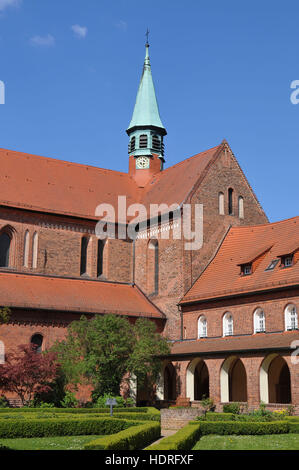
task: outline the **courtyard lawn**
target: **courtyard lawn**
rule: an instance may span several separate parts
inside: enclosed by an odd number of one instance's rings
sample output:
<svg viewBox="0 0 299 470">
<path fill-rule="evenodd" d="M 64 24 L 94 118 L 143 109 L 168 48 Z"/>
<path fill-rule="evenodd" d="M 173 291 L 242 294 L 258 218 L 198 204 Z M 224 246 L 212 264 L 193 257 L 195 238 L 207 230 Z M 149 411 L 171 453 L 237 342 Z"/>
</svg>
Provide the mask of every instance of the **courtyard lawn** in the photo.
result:
<svg viewBox="0 0 299 470">
<path fill-rule="evenodd" d="M 64 436 L 54 437 L 30 438 L 0 439 L 0 445 L 3 445 L 13 450 L 82 450 L 87 442 L 91 441 L 100 437 L 99 435 L 89 435 L 87 436 Z"/>
<path fill-rule="evenodd" d="M 211 435 L 203 436 L 196 444 L 193 448 L 193 450 L 299 450 L 299 434 L 293 434 L 288 434 L 273 435 L 245 436 L 241 436 L 233 435 L 225 436 Z"/>
</svg>

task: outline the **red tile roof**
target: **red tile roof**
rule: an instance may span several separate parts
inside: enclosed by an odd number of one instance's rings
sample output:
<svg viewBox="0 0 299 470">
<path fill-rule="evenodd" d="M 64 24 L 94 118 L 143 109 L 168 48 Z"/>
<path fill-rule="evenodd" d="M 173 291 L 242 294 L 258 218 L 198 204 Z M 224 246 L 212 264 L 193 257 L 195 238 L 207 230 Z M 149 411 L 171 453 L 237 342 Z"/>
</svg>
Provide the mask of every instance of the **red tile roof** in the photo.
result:
<svg viewBox="0 0 299 470">
<path fill-rule="evenodd" d="M 190 302 L 211 299 L 224 296 L 288 286 L 299 285 L 299 261 L 295 262 L 293 266 L 286 268 L 280 267 L 280 262 L 273 270 L 265 271 L 270 263 L 280 255 L 290 253 L 299 248 L 299 217 L 264 225 L 231 227 L 215 257 L 184 297 L 180 303 L 184 304 Z M 250 261 L 259 254 L 265 253 L 265 248 L 269 248 L 252 274 L 247 276 L 241 276 L 239 264 Z"/>
<path fill-rule="evenodd" d="M 110 313 L 135 317 L 140 316 L 156 318 L 165 318 L 164 314 L 148 300 L 138 287 L 125 284 L 86 280 L 49 277 L 2 272 L 0 275 L 0 305 L 10 307 L 21 308 L 40 309 L 75 312 L 82 313 Z"/>
<path fill-rule="evenodd" d="M 207 338 L 196 340 L 188 340 L 176 342 L 172 345 L 171 352 L 172 355 L 193 355 L 227 352 L 234 352 L 250 350 L 256 350 L 256 351 L 276 349 L 291 349 L 291 343 L 295 340 L 299 340 L 299 331 L 289 331 L 291 332 L 275 333 L 266 333 L 244 336 L 237 336 L 218 338 Z"/>
<path fill-rule="evenodd" d="M 0 148 L 0 165 L 1 169 L 0 182 L 0 204 L 13 207 L 18 207 L 31 210 L 79 217 L 91 219 L 96 219 L 95 214 L 96 207 L 102 203 L 112 204 L 116 209 L 119 195 L 127 196 L 127 205 L 138 202 L 147 205 L 151 203 L 179 204 L 183 203 L 199 178 L 203 176 L 207 168 L 221 147 L 220 145 L 185 160 L 155 175 L 143 189 L 138 188 L 134 180 L 129 174 L 105 169 L 12 151 Z"/>
</svg>

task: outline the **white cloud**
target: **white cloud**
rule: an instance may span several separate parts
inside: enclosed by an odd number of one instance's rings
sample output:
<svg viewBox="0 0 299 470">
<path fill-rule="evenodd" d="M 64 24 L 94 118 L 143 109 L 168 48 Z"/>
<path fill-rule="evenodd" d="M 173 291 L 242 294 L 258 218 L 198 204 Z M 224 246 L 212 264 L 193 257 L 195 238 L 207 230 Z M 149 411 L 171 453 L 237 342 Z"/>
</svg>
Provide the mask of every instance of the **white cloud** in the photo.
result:
<svg viewBox="0 0 299 470">
<path fill-rule="evenodd" d="M 31 38 L 30 41 L 31 44 L 37 46 L 53 46 L 55 43 L 55 38 L 50 34 L 49 34 L 45 36 L 38 36 L 38 35 Z"/>
<path fill-rule="evenodd" d="M 0 12 L 4 11 L 6 8 L 11 6 L 16 7 L 20 5 L 22 0 L 0 0 Z"/>
<path fill-rule="evenodd" d="M 126 32 L 128 27 L 128 26 L 127 22 L 123 20 L 119 20 L 115 25 L 116 27 L 124 32 Z"/>
<path fill-rule="evenodd" d="M 81 26 L 77 24 L 76 25 L 72 25 L 71 29 L 78 38 L 85 38 L 87 34 L 88 30 L 88 28 L 84 26 Z"/>
</svg>

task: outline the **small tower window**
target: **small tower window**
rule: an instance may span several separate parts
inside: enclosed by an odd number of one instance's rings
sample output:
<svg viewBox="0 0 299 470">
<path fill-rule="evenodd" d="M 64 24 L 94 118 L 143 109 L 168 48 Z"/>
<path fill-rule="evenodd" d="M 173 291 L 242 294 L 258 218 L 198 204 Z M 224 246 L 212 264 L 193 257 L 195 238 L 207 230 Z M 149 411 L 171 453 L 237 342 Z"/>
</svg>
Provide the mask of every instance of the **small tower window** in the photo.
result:
<svg viewBox="0 0 299 470">
<path fill-rule="evenodd" d="M 230 188 L 228 190 L 228 213 L 229 215 L 233 215 L 233 190 L 234 189 Z"/>
<path fill-rule="evenodd" d="M 159 137 L 157 135 L 153 135 L 152 138 L 152 146 L 153 150 L 155 150 L 160 151 L 161 149 L 161 143 Z"/>
<path fill-rule="evenodd" d="M 147 135 L 140 135 L 139 142 L 139 148 L 147 148 L 148 144 L 148 139 Z"/>
<path fill-rule="evenodd" d="M 33 236 L 33 249 L 32 262 L 32 266 L 35 270 L 37 268 L 38 254 L 38 234 L 36 231 Z"/>
<path fill-rule="evenodd" d="M 131 152 L 135 151 L 136 145 L 136 140 L 135 136 L 133 136 L 130 141 L 129 150 L 129 152 Z"/>
<path fill-rule="evenodd" d="M 28 267 L 29 265 L 29 243 L 30 235 L 28 230 L 26 230 L 24 240 L 24 263 L 23 261 L 24 267 Z"/>
</svg>

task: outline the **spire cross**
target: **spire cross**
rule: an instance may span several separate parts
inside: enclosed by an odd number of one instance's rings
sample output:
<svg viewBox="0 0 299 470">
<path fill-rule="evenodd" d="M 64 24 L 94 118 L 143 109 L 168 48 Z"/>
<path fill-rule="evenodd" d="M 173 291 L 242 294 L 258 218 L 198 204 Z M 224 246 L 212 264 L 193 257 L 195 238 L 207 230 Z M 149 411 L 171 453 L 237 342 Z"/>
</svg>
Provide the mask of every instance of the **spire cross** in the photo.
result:
<svg viewBox="0 0 299 470">
<path fill-rule="evenodd" d="M 146 35 L 145 33 L 147 40 L 146 44 L 148 45 L 148 40 L 149 32 L 150 32 L 147 27 Z"/>
</svg>

